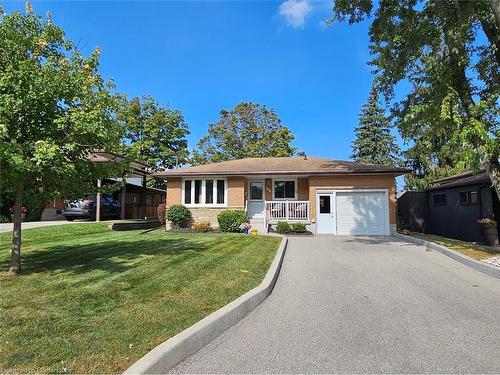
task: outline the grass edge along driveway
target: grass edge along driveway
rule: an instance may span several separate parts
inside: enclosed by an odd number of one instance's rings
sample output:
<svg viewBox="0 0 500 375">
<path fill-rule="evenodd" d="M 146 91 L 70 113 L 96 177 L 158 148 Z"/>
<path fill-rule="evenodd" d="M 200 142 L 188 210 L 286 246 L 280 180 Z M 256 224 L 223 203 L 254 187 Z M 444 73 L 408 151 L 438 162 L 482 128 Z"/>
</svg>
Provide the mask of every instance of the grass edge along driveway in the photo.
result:
<svg viewBox="0 0 500 375">
<path fill-rule="evenodd" d="M 279 246 L 280 238 L 274 237 L 246 236 L 239 234 L 172 234 L 160 229 L 144 233 L 140 231 L 111 232 L 105 223 L 38 228 L 23 231 L 23 274 L 16 277 L 7 275 L 10 251 L 10 233 L 0 234 L 0 373 L 23 373 L 116 373 L 122 371 L 154 347 L 258 285 L 265 275 Z"/>
<path fill-rule="evenodd" d="M 461 240 L 451 239 L 437 235 L 425 234 L 417 232 L 410 232 L 411 236 L 428 241 L 447 247 L 473 259 L 478 260 L 483 260 L 500 254 L 500 253 L 481 245 Z"/>
</svg>

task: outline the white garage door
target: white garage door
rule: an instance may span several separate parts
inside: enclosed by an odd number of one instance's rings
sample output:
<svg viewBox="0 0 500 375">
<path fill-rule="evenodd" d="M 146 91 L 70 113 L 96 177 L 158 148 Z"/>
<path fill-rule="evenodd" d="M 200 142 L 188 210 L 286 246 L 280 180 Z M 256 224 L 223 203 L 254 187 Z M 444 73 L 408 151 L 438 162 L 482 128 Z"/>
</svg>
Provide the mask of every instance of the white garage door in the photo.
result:
<svg viewBox="0 0 500 375">
<path fill-rule="evenodd" d="M 384 192 L 337 192 L 336 196 L 337 212 L 337 234 L 342 235 L 389 235 L 389 227 L 387 211 L 388 207 L 388 203 Z"/>
</svg>

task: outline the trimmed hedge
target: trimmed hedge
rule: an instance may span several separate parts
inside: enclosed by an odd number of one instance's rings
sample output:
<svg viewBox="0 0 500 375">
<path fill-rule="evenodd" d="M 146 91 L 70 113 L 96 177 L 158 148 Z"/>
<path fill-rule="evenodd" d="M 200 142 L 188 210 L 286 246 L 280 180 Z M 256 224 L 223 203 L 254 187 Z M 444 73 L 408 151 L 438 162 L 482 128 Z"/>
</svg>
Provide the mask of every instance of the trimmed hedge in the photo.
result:
<svg viewBox="0 0 500 375">
<path fill-rule="evenodd" d="M 292 227 L 288 223 L 283 221 L 279 221 L 277 224 L 276 229 L 277 233 L 284 234 L 290 233 L 292 231 Z"/>
<path fill-rule="evenodd" d="M 292 232 L 297 233 L 304 233 L 307 231 L 306 228 L 306 224 L 302 223 L 293 223 L 291 226 L 291 228 Z"/>
<path fill-rule="evenodd" d="M 190 210 L 182 204 L 176 204 L 167 208 L 166 213 L 166 217 L 172 224 L 172 226 L 177 227 L 183 228 L 188 227 L 192 216 Z"/>
<path fill-rule="evenodd" d="M 43 211 L 47 202 L 47 197 L 44 193 L 40 192 L 36 189 L 32 188 L 33 189 L 28 189 L 25 193 L 23 200 L 23 206 L 25 206 L 27 210 L 26 215 L 25 221 L 40 221 Z"/>
<path fill-rule="evenodd" d="M 219 225 L 219 230 L 222 232 L 241 232 L 240 226 L 246 221 L 246 214 L 244 210 L 225 210 L 218 214 L 217 218 Z"/>
</svg>

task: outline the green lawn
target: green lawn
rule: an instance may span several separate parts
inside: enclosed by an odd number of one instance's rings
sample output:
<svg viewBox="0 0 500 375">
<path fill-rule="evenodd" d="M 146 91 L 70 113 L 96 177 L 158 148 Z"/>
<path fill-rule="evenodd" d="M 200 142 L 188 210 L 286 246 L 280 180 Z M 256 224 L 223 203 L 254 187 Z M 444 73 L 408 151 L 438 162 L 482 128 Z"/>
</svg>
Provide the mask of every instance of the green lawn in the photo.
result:
<svg viewBox="0 0 500 375">
<path fill-rule="evenodd" d="M 426 234 L 415 232 L 411 232 L 411 236 L 419 238 L 439 244 L 454 250 L 460 253 L 476 260 L 480 260 L 488 258 L 500 254 L 486 247 L 469 242 L 452 239 L 435 235 Z"/>
<path fill-rule="evenodd" d="M 23 231 L 23 275 L 10 277 L 5 271 L 9 268 L 10 234 L 0 234 L 0 346 L 0 372 L 85 373 L 114 373 L 122 371 L 155 346 L 228 303 L 260 283 L 273 259 L 280 241 L 277 237 L 244 236 L 239 234 L 170 234 L 161 229 L 150 231 L 113 232 L 107 229 L 107 224 L 76 224 L 33 229 Z"/>
</svg>

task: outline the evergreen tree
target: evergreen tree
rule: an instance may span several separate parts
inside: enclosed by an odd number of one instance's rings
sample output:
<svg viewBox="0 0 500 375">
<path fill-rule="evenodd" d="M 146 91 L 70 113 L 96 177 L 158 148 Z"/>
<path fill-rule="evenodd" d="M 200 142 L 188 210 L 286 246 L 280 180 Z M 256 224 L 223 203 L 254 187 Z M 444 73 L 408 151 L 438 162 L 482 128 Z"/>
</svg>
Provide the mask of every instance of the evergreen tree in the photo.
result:
<svg viewBox="0 0 500 375">
<path fill-rule="evenodd" d="M 352 145 L 352 153 L 351 158 L 357 162 L 364 163 L 370 163 L 391 166 L 399 164 L 399 149 L 395 142 L 395 138 L 390 132 L 390 124 L 378 102 L 378 95 L 373 89 L 368 99 L 367 103 L 363 105 L 359 118 L 359 126 L 355 128 L 356 138 Z"/>
</svg>

